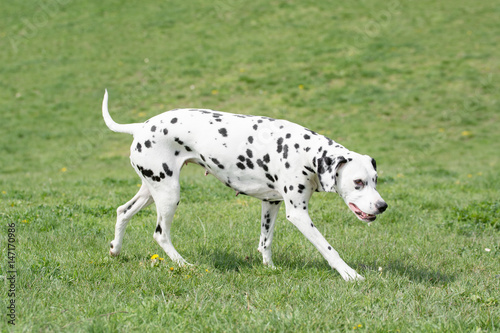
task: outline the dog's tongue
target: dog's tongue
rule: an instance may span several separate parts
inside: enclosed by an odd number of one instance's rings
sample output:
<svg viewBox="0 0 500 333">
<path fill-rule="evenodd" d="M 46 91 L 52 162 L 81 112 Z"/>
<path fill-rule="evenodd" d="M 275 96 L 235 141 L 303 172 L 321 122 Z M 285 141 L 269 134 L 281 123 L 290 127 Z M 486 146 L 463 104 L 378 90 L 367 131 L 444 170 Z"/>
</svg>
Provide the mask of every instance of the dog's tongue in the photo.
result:
<svg viewBox="0 0 500 333">
<path fill-rule="evenodd" d="M 373 215 L 369 214 L 367 214 L 361 210 L 353 203 L 349 203 L 349 208 L 357 215 L 362 219 L 369 219 L 373 218 Z"/>
</svg>

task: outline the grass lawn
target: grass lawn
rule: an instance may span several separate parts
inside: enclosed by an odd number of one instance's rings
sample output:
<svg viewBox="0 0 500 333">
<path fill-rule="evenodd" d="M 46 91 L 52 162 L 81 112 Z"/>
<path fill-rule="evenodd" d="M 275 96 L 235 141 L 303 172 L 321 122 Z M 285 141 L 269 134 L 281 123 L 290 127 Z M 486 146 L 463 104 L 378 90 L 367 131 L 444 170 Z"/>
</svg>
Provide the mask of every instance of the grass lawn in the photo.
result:
<svg viewBox="0 0 500 333">
<path fill-rule="evenodd" d="M 500 53 L 500 3 L 493 1 L 286 1 L 182 1 L 154 2 L 38 0 L 0 3 L 0 130 L 1 312 L 0 331 L 37 332 L 207 332 L 346 332 L 500 332 Z M 113 239 L 116 208 L 135 195 L 140 180 L 128 163 L 130 136 L 109 131 L 102 120 L 100 107 L 105 87 L 110 91 L 110 112 L 119 123 L 140 122 L 171 108 L 194 107 L 288 119 L 328 136 L 352 150 L 373 156 L 378 162 L 380 192 L 390 208 L 369 226 L 358 221 L 336 194 L 317 193 L 311 198 L 310 213 L 316 226 L 350 266 L 366 278 L 363 282 L 345 283 L 297 229 L 286 220 L 283 207 L 278 218 L 273 247 L 274 270 L 264 267 L 257 249 L 260 231 L 260 201 L 238 196 L 198 167 L 187 166 L 181 176 L 181 200 L 172 228 L 174 246 L 193 267 L 180 268 L 170 262 L 152 237 L 157 219 L 154 206 L 140 212 L 128 225 L 121 256 L 112 259 L 108 254 L 109 242 Z M 9 324 L 10 304 L 14 300 L 15 326 Z M 165 258 L 154 265 L 150 257 L 155 254 Z"/>
</svg>

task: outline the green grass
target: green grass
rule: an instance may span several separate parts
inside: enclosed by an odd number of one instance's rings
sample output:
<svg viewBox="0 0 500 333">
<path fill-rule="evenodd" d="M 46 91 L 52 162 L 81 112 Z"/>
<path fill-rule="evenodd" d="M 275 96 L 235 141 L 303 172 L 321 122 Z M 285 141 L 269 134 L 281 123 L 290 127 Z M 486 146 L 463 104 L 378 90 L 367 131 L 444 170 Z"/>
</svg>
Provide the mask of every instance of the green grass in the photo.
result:
<svg viewBox="0 0 500 333">
<path fill-rule="evenodd" d="M 498 49 L 500 42 L 499 5 L 493 1 L 366 1 L 344 2 L 241 1 L 138 3 L 119 1 L 43 1 L 3 2 L 0 6 L 0 207 L 3 283 L 0 331 L 72 332 L 157 331 L 244 331 L 489 332 L 500 331 L 499 132 L 500 63 Z M 352 150 L 376 157 L 379 170 L 379 190 L 390 208 L 370 226 L 360 223 L 335 194 L 315 194 L 311 204 L 311 216 L 318 228 L 351 266 L 367 279 L 358 283 L 345 283 L 310 244 L 284 217 L 283 209 L 278 218 L 273 249 L 277 271 L 262 266 L 258 250 L 260 201 L 238 196 L 211 177 L 204 177 L 202 168 L 187 167 L 181 177 L 181 200 L 172 229 L 175 247 L 194 267 L 178 268 L 167 259 L 152 268 L 150 256 L 163 253 L 152 237 L 157 216 L 153 207 L 142 211 L 129 224 L 121 257 L 111 259 L 106 252 L 113 237 L 116 208 L 135 194 L 139 180 L 130 166 L 127 155 L 131 137 L 110 132 L 102 121 L 100 107 L 105 87 L 110 91 L 110 111 L 118 122 L 138 122 L 171 108 L 198 107 L 289 119 L 328 136 Z M 7 324 L 8 283 L 8 223 L 16 224 L 16 327 Z"/>
</svg>

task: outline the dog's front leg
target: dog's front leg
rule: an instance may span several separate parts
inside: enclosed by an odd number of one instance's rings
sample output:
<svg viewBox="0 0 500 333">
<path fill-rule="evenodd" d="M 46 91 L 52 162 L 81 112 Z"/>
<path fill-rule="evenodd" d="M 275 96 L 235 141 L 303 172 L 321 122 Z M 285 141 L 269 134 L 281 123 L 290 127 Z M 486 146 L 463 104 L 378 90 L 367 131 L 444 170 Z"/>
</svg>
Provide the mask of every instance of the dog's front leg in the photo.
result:
<svg viewBox="0 0 500 333">
<path fill-rule="evenodd" d="M 346 264 L 335 249 L 330 245 L 314 225 L 307 211 L 307 204 L 299 207 L 295 206 L 287 201 L 286 208 L 287 219 L 299 229 L 305 236 L 318 250 L 328 262 L 331 267 L 337 270 L 346 281 L 355 280 L 362 280 L 365 279 L 353 269 Z"/>
</svg>

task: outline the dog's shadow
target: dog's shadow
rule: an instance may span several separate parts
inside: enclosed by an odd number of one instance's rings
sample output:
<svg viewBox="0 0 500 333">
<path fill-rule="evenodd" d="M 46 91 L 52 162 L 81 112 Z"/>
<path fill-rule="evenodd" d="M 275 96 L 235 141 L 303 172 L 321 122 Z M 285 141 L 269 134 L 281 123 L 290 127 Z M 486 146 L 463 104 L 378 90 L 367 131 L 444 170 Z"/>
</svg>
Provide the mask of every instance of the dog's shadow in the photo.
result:
<svg viewBox="0 0 500 333">
<path fill-rule="evenodd" d="M 365 271 L 375 271 L 384 274 L 395 274 L 404 277 L 413 282 L 422 284 L 439 285 L 445 285 L 456 280 L 456 275 L 444 273 L 438 270 L 432 270 L 422 267 L 416 267 L 405 263 L 399 260 L 393 260 L 384 263 L 379 261 L 369 264 L 358 264 L 355 268 L 362 272 Z"/>
<path fill-rule="evenodd" d="M 376 274 L 397 275 L 404 277 L 415 283 L 431 285 L 446 285 L 456 280 L 456 275 L 447 273 L 437 270 L 431 270 L 424 267 L 417 267 L 407 264 L 400 260 L 393 260 L 386 262 L 382 262 L 378 261 L 368 264 L 359 263 L 352 266 L 362 275 L 367 275 L 368 271 Z M 219 249 L 205 249 L 204 260 L 215 268 L 221 270 L 238 272 L 243 268 L 257 267 L 262 264 L 262 257 L 258 254 L 250 254 L 247 256 L 236 255 L 230 251 L 226 251 Z M 328 264 L 319 259 L 307 261 L 290 258 L 286 255 L 277 255 L 274 261 L 277 266 L 288 269 L 319 269 L 332 270 Z M 383 267 L 380 273 L 380 267 Z"/>
</svg>

